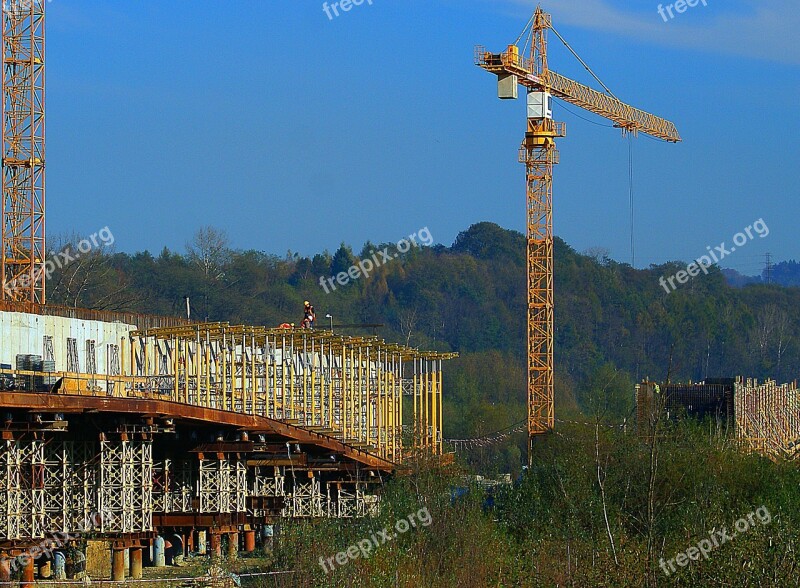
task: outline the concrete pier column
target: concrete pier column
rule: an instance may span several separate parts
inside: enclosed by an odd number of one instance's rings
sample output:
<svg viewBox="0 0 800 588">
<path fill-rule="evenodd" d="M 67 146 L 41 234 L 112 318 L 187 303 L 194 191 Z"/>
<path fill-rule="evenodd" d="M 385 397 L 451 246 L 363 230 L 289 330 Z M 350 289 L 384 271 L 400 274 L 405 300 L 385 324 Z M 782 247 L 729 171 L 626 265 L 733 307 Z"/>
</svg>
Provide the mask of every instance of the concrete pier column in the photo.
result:
<svg viewBox="0 0 800 588">
<path fill-rule="evenodd" d="M 35 566 L 33 558 L 28 558 L 26 561 L 22 571 L 22 578 L 20 584 L 20 588 L 33 588 L 34 584 L 35 572 Z"/>
<path fill-rule="evenodd" d="M 197 550 L 199 554 L 203 555 L 207 555 L 207 533 L 205 530 L 197 531 Z"/>
<path fill-rule="evenodd" d="M 263 527 L 262 532 L 263 543 L 265 550 L 272 551 L 273 547 L 275 528 L 273 525 L 269 524 Z"/>
<path fill-rule="evenodd" d="M 11 582 L 11 560 L 7 553 L 0 553 L 0 582 Z"/>
<path fill-rule="evenodd" d="M 237 558 L 238 554 L 239 540 L 239 532 L 228 533 L 228 550 L 227 552 L 228 558 L 233 559 Z"/>
<path fill-rule="evenodd" d="M 66 579 L 66 557 L 63 551 L 57 551 L 54 553 L 53 566 L 53 576 L 55 580 L 62 580 Z"/>
<path fill-rule="evenodd" d="M 163 537 L 158 536 L 154 539 L 153 546 L 153 559 L 154 567 L 166 567 L 165 545 L 165 541 Z"/>
<path fill-rule="evenodd" d="M 253 530 L 249 530 L 244 532 L 244 551 L 247 553 L 251 553 L 255 551 L 256 547 L 256 532 Z"/>
<path fill-rule="evenodd" d="M 143 567 L 143 548 L 130 548 L 130 577 L 133 579 L 141 579 L 143 575 L 142 567 Z"/>
<path fill-rule="evenodd" d="M 124 565 L 125 561 L 125 549 L 112 549 L 112 581 L 124 581 L 125 577 L 125 569 Z"/>
<path fill-rule="evenodd" d="M 212 532 L 210 536 L 211 554 L 214 557 L 222 557 L 221 534 Z"/>
<path fill-rule="evenodd" d="M 195 553 L 195 541 L 196 533 L 194 530 L 190 530 L 185 537 L 186 539 L 185 543 L 186 547 L 186 553 L 187 557 L 190 553 Z"/>
</svg>

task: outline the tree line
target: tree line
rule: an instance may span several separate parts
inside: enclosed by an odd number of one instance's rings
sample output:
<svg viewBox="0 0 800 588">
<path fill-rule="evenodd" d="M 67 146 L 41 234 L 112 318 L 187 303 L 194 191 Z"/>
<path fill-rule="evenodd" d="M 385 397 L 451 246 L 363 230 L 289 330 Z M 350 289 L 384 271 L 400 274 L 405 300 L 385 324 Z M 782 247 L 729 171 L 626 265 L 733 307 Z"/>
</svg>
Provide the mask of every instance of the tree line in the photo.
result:
<svg viewBox="0 0 800 588">
<path fill-rule="evenodd" d="M 461 232 L 451 246 L 414 247 L 396 259 L 376 267 L 372 274 L 325 293 L 319 278 L 335 276 L 391 244 L 366 243 L 358 252 L 344 242 L 336 251 L 304 256 L 290 251 L 283 255 L 231 248 L 224 232 L 208 227 L 201 229 L 184 251 L 136 252 L 93 251 L 56 272 L 47 283 L 50 302 L 100 309 L 185 316 L 188 296 L 193 319 L 276 326 L 286 322 L 300 323 L 304 299 L 313 301 L 319 318 L 331 313 L 336 324 L 383 324 L 378 334 L 387 340 L 426 349 L 460 352 L 461 357 L 446 366 L 445 436 L 449 438 L 481 437 L 525 418 L 526 315 L 525 236 L 484 221 Z M 555 307 L 556 413 L 563 418 L 581 417 L 599 410 L 620 422 L 633 415 L 633 385 L 644 378 L 663 379 L 669 365 L 673 381 L 740 375 L 788 381 L 800 373 L 797 327 L 800 322 L 800 288 L 754 282 L 741 287 L 732 286 L 716 266 L 668 294 L 659 284 L 659 277 L 675 275 L 686 263 L 677 261 L 640 270 L 611 259 L 601 249 L 580 253 L 558 238 L 555 242 Z M 519 472 L 524 441 L 521 434 L 497 448 L 477 448 L 468 458 L 480 468 Z M 75 240 L 67 238 L 52 246 L 54 252 Z M 318 319 L 318 328 L 327 328 L 325 320 Z M 778 263 L 776 275 L 786 269 Z"/>
</svg>

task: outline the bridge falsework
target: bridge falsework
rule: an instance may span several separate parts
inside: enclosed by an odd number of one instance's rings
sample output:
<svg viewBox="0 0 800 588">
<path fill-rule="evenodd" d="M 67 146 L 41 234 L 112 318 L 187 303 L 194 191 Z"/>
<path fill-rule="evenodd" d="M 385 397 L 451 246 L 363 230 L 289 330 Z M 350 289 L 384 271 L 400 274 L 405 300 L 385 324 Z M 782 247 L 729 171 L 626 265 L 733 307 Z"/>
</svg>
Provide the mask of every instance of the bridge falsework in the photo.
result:
<svg viewBox="0 0 800 588">
<path fill-rule="evenodd" d="M 5 308 L 0 311 L 0 348 L 17 350 L 16 365 L 0 365 L 0 556 L 13 557 L 35 548 L 50 558 L 62 537 L 75 543 L 89 534 L 110 542 L 115 579 L 119 579 L 119 553 L 128 548 L 133 562 L 161 536 L 181 536 L 187 549 L 208 538 L 208 552 L 220 554 L 225 534 L 232 549 L 254 547 L 255 536 L 286 518 L 365 517 L 379 509 L 379 485 L 411 458 L 442 455 L 442 364 L 455 354 L 423 352 L 370 337 L 341 336 L 330 331 L 282 329 L 215 323 L 192 323 L 128 315 L 120 317 L 55 308 Z M 0 581 L 8 578 L 8 559 L 0 558 Z M 41 359 L 30 350 L 42 349 Z"/>
</svg>

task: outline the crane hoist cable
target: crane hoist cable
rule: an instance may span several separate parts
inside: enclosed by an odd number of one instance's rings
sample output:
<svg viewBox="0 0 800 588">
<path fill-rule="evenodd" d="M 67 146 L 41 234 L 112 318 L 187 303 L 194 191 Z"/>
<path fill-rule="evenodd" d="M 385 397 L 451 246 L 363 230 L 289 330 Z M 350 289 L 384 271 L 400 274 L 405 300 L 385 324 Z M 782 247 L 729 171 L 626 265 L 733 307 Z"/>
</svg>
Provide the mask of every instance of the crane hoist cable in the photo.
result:
<svg viewBox="0 0 800 588">
<path fill-rule="evenodd" d="M 630 234 L 631 256 L 631 267 L 635 269 L 635 225 L 634 192 L 633 152 L 633 135 L 629 133 L 628 136 L 628 168 L 630 219 Z"/>
<path fill-rule="evenodd" d="M 528 48 L 533 46 L 532 45 L 533 27 L 531 26 L 526 37 L 524 47 Z M 533 57 L 532 48 L 531 49 L 531 60 Z"/>
<path fill-rule="evenodd" d="M 563 44 L 603 88 L 611 97 L 618 98 L 613 93 L 592 70 L 588 65 L 569 44 L 558 32 L 554 27 L 550 26 L 550 28 Z"/>
<path fill-rule="evenodd" d="M 632 143 L 633 135 L 628 133 L 628 184 L 629 206 L 630 239 L 631 257 L 631 266 L 635 268 L 635 211 L 634 186 L 633 141 Z M 613 128 L 614 125 L 603 124 L 580 115 L 566 106 L 566 102 L 559 99 L 559 104 L 565 111 L 582 120 L 598 126 L 609 128 Z M 659 141 L 657 138 L 653 140 Z"/>
<path fill-rule="evenodd" d="M 614 125 L 601 123 L 582 116 L 566 106 L 567 102 L 559 98 L 555 97 L 556 99 L 564 110 L 574 116 L 580 119 L 595 125 L 607 128 L 614 128 Z"/>
<path fill-rule="evenodd" d="M 523 28 L 520 34 L 514 43 L 514 45 L 518 46 L 519 42 L 523 36 L 528 31 L 532 31 L 532 25 L 534 21 L 535 17 L 535 11 L 531 16 L 529 20 Z M 527 47 L 527 42 L 526 45 Z"/>
<path fill-rule="evenodd" d="M 579 62 L 603 88 L 610 96 L 617 98 L 604 82 L 599 78 L 589 66 L 555 28 L 551 24 L 549 27 L 557 37 Z M 534 12 L 512 45 L 519 47 L 519 43 L 523 36 L 527 34 L 524 46 L 525 48 L 529 47 L 531 37 L 533 33 L 533 24 L 535 19 L 536 13 Z"/>
<path fill-rule="evenodd" d="M 631 261 L 631 266 L 635 268 L 635 210 L 634 187 L 633 155 L 632 134 L 628 133 L 628 181 L 629 203 L 629 218 Z M 571 46 L 560 34 L 555 28 L 551 26 L 551 30 L 564 45 L 581 64 L 603 88 L 612 97 L 617 98 L 607 85 L 599 78 L 589 66 Z M 593 123 L 602 126 L 606 126 L 599 123 Z"/>
</svg>

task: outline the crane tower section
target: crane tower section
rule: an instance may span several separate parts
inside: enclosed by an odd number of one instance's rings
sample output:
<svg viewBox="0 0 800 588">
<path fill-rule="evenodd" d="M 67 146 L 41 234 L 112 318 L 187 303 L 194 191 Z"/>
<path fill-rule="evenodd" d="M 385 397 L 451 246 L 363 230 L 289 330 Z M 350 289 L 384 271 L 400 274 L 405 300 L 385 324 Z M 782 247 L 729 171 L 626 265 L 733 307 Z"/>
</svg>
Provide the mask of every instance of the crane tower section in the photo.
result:
<svg viewBox="0 0 800 588">
<path fill-rule="evenodd" d="M 3 67 L 2 90 L 2 229 L 1 242 L 2 254 L 0 300 L 45 304 L 45 278 L 42 269 L 45 253 L 45 0 L 6 0 L 3 5 L 2 19 Z"/>
</svg>

